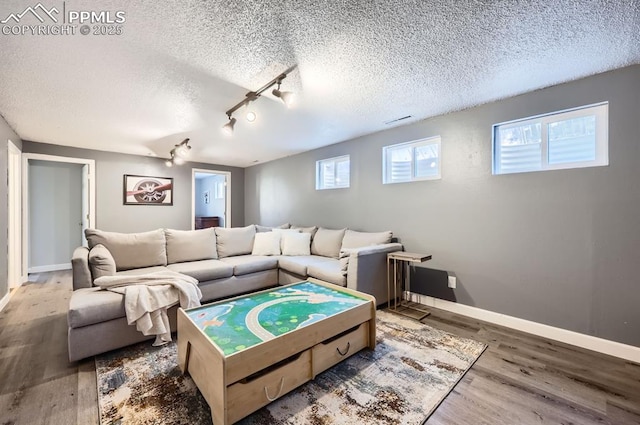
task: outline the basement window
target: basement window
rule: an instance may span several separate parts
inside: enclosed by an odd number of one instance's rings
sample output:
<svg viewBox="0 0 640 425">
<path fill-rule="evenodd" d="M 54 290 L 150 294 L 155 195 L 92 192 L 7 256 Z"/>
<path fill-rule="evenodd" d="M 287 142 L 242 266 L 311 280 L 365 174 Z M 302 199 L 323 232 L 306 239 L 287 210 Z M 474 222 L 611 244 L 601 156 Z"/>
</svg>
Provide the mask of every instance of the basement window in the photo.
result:
<svg viewBox="0 0 640 425">
<path fill-rule="evenodd" d="M 316 190 L 347 188 L 350 186 L 350 155 L 346 155 L 342 156 L 316 161 Z"/>
<path fill-rule="evenodd" d="M 598 166 L 608 166 L 608 103 L 597 104 L 493 125 L 493 175 Z"/>
<path fill-rule="evenodd" d="M 383 148 L 383 184 L 407 182 L 440 179 L 441 175 L 440 165 L 441 143 L 440 135 L 433 137 L 387 146 Z"/>
</svg>

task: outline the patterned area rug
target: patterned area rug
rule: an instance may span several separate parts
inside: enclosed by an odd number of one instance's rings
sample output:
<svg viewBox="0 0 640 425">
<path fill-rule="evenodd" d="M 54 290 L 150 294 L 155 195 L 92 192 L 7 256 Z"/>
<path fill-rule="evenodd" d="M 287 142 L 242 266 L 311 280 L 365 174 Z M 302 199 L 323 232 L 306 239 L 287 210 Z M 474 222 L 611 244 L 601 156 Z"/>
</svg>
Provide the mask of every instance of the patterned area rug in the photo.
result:
<svg viewBox="0 0 640 425">
<path fill-rule="evenodd" d="M 472 365 L 486 348 L 484 344 L 437 330 L 411 319 L 382 311 L 377 311 L 377 345 L 375 350 L 366 349 L 319 375 L 315 379 L 284 396 L 241 421 L 242 425 L 289 424 L 341 425 L 356 424 L 422 424 Z M 211 424 L 209 407 L 190 378 L 182 375 L 177 364 L 175 342 L 157 349 L 147 342 L 96 357 L 98 392 L 101 425 L 122 424 L 132 425 L 153 424 Z"/>
</svg>

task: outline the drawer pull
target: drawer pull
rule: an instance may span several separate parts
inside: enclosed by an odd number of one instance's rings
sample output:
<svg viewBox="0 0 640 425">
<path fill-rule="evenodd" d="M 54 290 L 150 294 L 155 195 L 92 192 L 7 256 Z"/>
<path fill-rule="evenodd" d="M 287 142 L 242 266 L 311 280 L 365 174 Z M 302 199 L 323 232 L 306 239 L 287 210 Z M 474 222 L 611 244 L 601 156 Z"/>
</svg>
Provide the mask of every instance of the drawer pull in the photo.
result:
<svg viewBox="0 0 640 425">
<path fill-rule="evenodd" d="M 277 393 L 273 398 L 269 396 L 267 386 L 264 387 L 265 395 L 267 399 L 271 402 L 275 401 L 281 394 L 283 389 L 284 383 L 284 377 L 282 377 L 280 382 L 279 389 Z"/>
<path fill-rule="evenodd" d="M 350 342 L 348 342 L 346 349 L 344 353 L 341 351 L 339 347 L 336 347 L 336 351 L 342 356 L 346 356 L 350 349 Z"/>
</svg>

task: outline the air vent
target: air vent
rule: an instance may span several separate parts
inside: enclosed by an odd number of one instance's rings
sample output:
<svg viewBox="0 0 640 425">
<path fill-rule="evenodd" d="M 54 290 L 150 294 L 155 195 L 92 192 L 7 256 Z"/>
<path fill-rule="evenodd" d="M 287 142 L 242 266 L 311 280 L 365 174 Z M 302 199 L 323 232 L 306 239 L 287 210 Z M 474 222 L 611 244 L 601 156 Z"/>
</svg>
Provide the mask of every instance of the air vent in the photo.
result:
<svg viewBox="0 0 640 425">
<path fill-rule="evenodd" d="M 409 115 L 407 116 L 406 116 L 392 120 L 386 122 L 383 124 L 388 125 L 393 124 L 407 119 L 412 118 L 412 117 L 413 116 Z"/>
</svg>

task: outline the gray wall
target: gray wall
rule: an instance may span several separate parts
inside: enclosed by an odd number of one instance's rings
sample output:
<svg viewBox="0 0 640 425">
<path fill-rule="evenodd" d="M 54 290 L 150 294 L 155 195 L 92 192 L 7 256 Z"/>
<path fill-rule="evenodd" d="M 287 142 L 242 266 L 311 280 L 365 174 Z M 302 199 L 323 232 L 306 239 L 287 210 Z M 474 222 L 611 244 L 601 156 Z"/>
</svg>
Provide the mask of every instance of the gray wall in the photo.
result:
<svg viewBox="0 0 640 425">
<path fill-rule="evenodd" d="M 92 159 L 96 160 L 96 227 L 103 230 L 122 232 L 140 232 L 159 228 L 190 229 L 192 218 L 192 168 L 211 169 L 231 172 L 232 192 L 232 225 L 236 227 L 244 225 L 244 169 L 239 168 L 193 162 L 189 162 L 172 168 L 165 167 L 163 159 L 114 153 L 24 141 L 23 152 Z M 174 193 L 173 206 L 153 206 L 123 205 L 123 174 L 144 175 L 162 177 L 173 177 Z"/>
<path fill-rule="evenodd" d="M 0 300 L 9 292 L 7 277 L 8 271 L 8 254 L 7 250 L 8 220 L 8 193 L 6 179 L 8 168 L 8 149 L 7 144 L 9 139 L 20 148 L 22 147 L 22 141 L 4 119 L 1 115 L 0 117 L 0 176 L 4 176 L 3 179 L 4 183 L 0 185 L 0 199 L 4 201 L 4 208 L 0 208 L 0 229 L 5 229 L 0 232 Z"/>
<path fill-rule="evenodd" d="M 275 225 L 283 222 L 374 231 L 391 229 L 408 250 L 432 254 L 434 259 L 416 270 L 412 286 L 418 292 L 541 323 L 640 347 L 640 290 L 637 266 L 640 254 L 640 66 L 633 66 L 455 113 L 441 116 L 245 169 L 245 222 Z M 496 176 L 491 175 L 491 125 L 496 123 L 608 100 L 610 166 Z M 383 146 L 435 135 L 442 136 L 442 180 L 382 185 L 381 155 Z M 351 154 L 351 185 L 350 189 L 315 191 L 314 186 L 315 161 L 343 154 Z M 458 289 L 448 289 L 444 270 L 457 274 Z"/>
<path fill-rule="evenodd" d="M 28 268 L 69 264 L 74 249 L 82 244 L 82 165 L 78 164 L 33 160 L 29 160 L 29 167 L 29 257 Z"/>
</svg>

